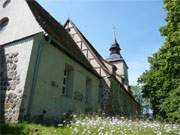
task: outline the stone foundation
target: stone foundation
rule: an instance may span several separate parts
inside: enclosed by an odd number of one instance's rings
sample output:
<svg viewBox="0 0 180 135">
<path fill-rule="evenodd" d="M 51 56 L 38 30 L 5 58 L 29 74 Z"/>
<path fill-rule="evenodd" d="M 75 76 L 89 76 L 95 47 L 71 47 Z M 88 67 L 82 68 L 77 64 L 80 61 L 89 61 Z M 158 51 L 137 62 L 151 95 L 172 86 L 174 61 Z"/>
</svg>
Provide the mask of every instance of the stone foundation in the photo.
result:
<svg viewBox="0 0 180 135">
<path fill-rule="evenodd" d="M 21 89 L 17 89 L 17 85 L 21 84 L 20 83 L 20 76 L 17 70 L 18 57 L 19 53 L 17 52 L 9 53 L 5 54 L 3 48 L 1 48 L 1 72 L 0 81 L 1 85 L 0 89 L 1 93 L 1 117 L 2 121 L 3 119 L 8 122 L 9 121 L 15 122 L 18 118 L 20 105 L 21 103 L 22 95 L 22 91 Z"/>
<path fill-rule="evenodd" d="M 0 110 L 1 110 L 0 120 L 6 122 L 11 122 L 13 123 L 18 122 L 20 116 L 25 112 L 27 105 L 24 105 L 27 98 L 24 93 L 25 89 L 28 91 L 30 87 L 29 85 L 25 86 L 26 84 L 27 74 L 30 61 L 30 58 L 33 45 L 33 37 L 7 44 L 3 46 L 0 46 L 0 92 L 1 106 Z"/>
</svg>

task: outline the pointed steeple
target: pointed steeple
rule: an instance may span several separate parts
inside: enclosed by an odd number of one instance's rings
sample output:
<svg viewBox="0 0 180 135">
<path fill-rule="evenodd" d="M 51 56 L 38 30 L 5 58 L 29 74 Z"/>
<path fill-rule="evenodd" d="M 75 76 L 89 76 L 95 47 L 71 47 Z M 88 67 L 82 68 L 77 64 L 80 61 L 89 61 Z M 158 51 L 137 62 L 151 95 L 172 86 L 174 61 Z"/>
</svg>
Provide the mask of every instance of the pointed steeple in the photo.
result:
<svg viewBox="0 0 180 135">
<path fill-rule="evenodd" d="M 112 44 L 109 50 L 110 51 L 110 55 L 108 59 L 106 60 L 111 61 L 115 61 L 123 59 L 120 53 L 121 48 L 120 47 L 118 42 L 117 41 L 115 31 L 115 26 L 113 29 L 113 39 Z"/>
<path fill-rule="evenodd" d="M 110 50 L 110 55 L 113 54 L 120 54 L 120 50 L 121 50 L 118 43 L 116 39 L 115 28 L 114 26 L 113 31 L 113 41 L 111 46 L 109 50 Z"/>
</svg>

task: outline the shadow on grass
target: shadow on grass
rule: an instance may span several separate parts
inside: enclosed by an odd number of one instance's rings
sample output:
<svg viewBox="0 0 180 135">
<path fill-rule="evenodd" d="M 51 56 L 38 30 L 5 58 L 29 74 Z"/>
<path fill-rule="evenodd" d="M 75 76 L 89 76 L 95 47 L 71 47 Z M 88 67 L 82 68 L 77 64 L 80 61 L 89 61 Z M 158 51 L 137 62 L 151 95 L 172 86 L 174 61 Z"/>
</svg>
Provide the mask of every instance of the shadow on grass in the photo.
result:
<svg viewBox="0 0 180 135">
<path fill-rule="evenodd" d="M 26 135 L 30 134 L 34 135 L 47 133 L 52 134 L 49 132 L 56 132 L 56 131 L 62 135 L 66 135 L 69 134 L 70 131 L 69 128 L 66 128 L 67 124 L 68 126 L 72 120 L 72 116 L 71 113 L 67 113 L 69 114 L 64 114 L 62 120 L 58 122 L 59 124 L 52 123 L 49 121 L 44 121 L 43 117 L 39 117 L 35 118 L 32 120 L 27 121 L 23 121 L 19 123 L 15 124 L 8 123 L 4 123 L 0 125 L 0 135 Z"/>
<path fill-rule="evenodd" d="M 1 124 L 1 128 L 0 133 L 3 135 L 27 135 L 28 133 L 27 129 L 26 131 L 24 125 L 22 124 L 16 124 L 18 125 L 14 124 Z"/>
<path fill-rule="evenodd" d="M 50 134 L 57 135 L 67 135 L 71 134 L 71 133 L 70 129 L 65 126 L 57 127 L 57 126 L 40 124 L 24 122 L 23 123 L 13 124 L 1 124 L 1 126 L 0 135 L 42 135 L 47 134 L 52 135 Z"/>
</svg>

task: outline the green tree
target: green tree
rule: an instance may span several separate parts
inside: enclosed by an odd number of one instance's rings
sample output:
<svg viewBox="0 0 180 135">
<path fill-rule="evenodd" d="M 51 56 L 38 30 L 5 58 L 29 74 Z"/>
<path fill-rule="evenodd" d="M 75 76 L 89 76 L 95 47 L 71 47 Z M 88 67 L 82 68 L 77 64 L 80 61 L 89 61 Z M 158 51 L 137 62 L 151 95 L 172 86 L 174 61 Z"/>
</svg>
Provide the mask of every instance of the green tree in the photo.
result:
<svg viewBox="0 0 180 135">
<path fill-rule="evenodd" d="M 142 88 L 138 85 L 133 85 L 135 86 L 131 86 L 131 90 L 135 99 L 138 103 L 140 103 L 141 106 L 143 101 L 141 100 L 143 100 L 142 93 Z"/>
<path fill-rule="evenodd" d="M 165 37 L 165 40 L 163 46 L 155 53 L 150 58 L 149 56 L 148 61 L 150 64 L 150 69 L 144 72 L 140 77 L 138 81 L 138 82 L 142 84 L 143 96 L 149 98 L 151 103 L 154 115 L 156 118 L 160 118 L 176 122 L 174 121 L 180 122 L 180 0 L 164 0 L 164 5 L 165 9 L 167 12 L 167 16 L 165 20 L 166 20 L 167 24 L 166 26 L 160 28 L 160 31 L 161 35 Z"/>
<path fill-rule="evenodd" d="M 137 102 L 141 105 L 142 111 L 143 116 L 146 118 L 150 117 L 152 114 L 151 115 L 152 111 L 151 106 L 149 100 L 149 98 L 145 98 L 144 99 L 142 90 L 141 86 L 137 85 L 133 86 L 131 86 L 131 90 L 134 97 Z"/>
</svg>

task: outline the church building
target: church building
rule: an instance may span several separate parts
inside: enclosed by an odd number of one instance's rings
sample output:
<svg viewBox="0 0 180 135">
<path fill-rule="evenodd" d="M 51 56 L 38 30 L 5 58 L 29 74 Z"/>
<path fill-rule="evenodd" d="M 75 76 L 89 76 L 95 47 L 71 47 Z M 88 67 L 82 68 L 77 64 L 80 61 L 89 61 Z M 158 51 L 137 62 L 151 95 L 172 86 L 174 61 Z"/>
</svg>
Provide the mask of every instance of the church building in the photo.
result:
<svg viewBox="0 0 180 135">
<path fill-rule="evenodd" d="M 1 0 L 0 3 L 0 113 L 1 111 L 0 119 L 1 121 L 10 122 L 18 122 L 19 120 L 28 119 L 32 120 L 43 116 L 44 119 L 49 122 L 54 122 L 61 119 L 63 113 L 73 112 L 74 113 L 101 113 L 103 112 L 110 115 L 117 115 L 126 116 L 130 118 L 136 118 L 140 113 L 140 105 L 136 102 L 129 89 L 128 78 L 127 65 L 120 53 L 121 48 L 120 47 L 115 36 L 112 44 L 110 48 L 110 56 L 106 59 L 102 58 L 101 56 L 70 19 L 63 25 L 62 25 L 57 21 L 42 7 L 34 0 Z"/>
</svg>

